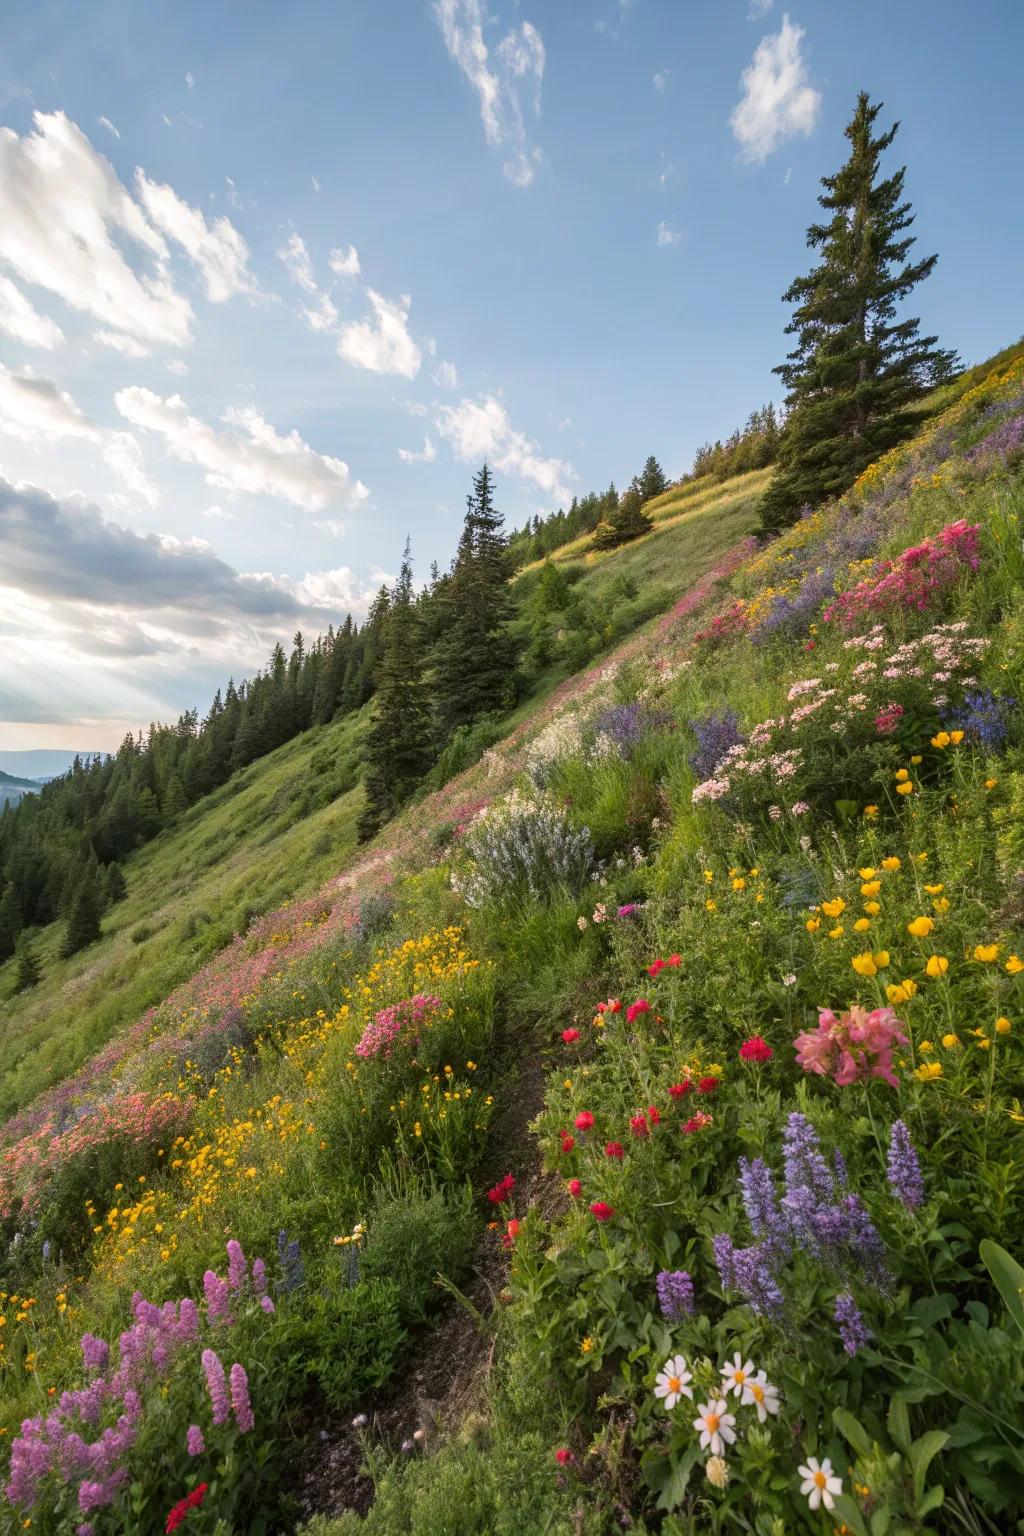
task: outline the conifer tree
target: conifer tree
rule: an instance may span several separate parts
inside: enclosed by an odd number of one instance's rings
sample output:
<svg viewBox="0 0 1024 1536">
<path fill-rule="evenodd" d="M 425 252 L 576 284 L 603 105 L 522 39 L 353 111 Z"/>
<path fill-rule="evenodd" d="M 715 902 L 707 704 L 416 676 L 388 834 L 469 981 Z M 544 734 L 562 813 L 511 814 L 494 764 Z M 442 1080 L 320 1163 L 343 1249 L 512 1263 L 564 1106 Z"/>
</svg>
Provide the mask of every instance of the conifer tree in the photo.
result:
<svg viewBox="0 0 1024 1536">
<path fill-rule="evenodd" d="M 87 879 L 80 884 L 68 915 L 64 940 L 61 951 L 62 958 L 67 958 L 94 942 L 100 936 L 99 903 L 95 883 Z"/>
<path fill-rule="evenodd" d="M 424 656 L 419 617 L 414 599 L 410 546 L 407 540 L 400 572 L 383 617 L 382 653 L 378 671 L 373 715 L 366 741 L 365 806 L 359 822 L 359 838 L 367 840 L 401 807 L 431 763 L 429 706 L 424 679 Z"/>
<path fill-rule="evenodd" d="M 669 487 L 669 483 L 656 457 L 652 454 L 646 461 L 642 473 L 634 483 L 639 495 L 642 504 L 664 493 Z"/>
<path fill-rule="evenodd" d="M 21 928 L 21 914 L 13 884 L 8 884 L 4 889 L 0 902 L 0 963 L 8 959 L 15 951 Z"/>
<path fill-rule="evenodd" d="M 41 976 L 41 969 L 36 955 L 26 935 L 23 934 L 19 939 L 16 952 L 16 964 L 14 992 L 18 994 L 38 984 Z"/>
<path fill-rule="evenodd" d="M 105 906 L 113 905 L 123 900 L 127 893 L 127 886 L 124 875 L 118 863 L 112 862 L 106 866 L 103 877 Z"/>
<path fill-rule="evenodd" d="M 640 494 L 636 487 L 632 487 L 621 496 L 618 505 L 603 522 L 599 524 L 594 535 L 594 547 L 598 549 L 612 549 L 650 532 L 653 527 L 652 519 L 643 511 Z"/>
<path fill-rule="evenodd" d="M 889 177 L 881 176 L 880 159 L 892 143 L 900 124 L 873 138 L 872 129 L 881 107 L 862 92 L 845 133 L 851 147 L 847 161 L 836 174 L 823 178 L 819 204 L 829 216 L 827 222 L 811 224 L 806 244 L 820 255 L 819 263 L 805 276 L 797 278 L 782 298 L 796 307 L 786 331 L 798 339 L 786 362 L 775 369 L 787 387 L 788 420 L 779 446 L 778 469 L 762 505 L 762 525 L 771 532 L 794 520 L 801 507 L 842 492 L 872 460 L 914 429 L 908 407 L 932 383 L 953 371 L 956 355 L 936 347 L 936 336 L 920 336 L 918 318 L 897 319 L 897 307 L 933 269 L 938 256 L 907 260 L 915 238 L 907 233 L 913 221 L 910 203 L 904 200 L 905 166 Z"/>
</svg>

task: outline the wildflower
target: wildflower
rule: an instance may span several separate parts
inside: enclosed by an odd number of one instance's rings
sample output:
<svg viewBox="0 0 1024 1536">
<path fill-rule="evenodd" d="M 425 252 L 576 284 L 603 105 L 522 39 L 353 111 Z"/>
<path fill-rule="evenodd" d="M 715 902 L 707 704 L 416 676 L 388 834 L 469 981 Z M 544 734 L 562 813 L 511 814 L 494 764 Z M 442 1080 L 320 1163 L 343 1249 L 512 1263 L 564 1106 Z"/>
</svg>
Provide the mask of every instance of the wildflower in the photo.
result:
<svg viewBox="0 0 1024 1536">
<path fill-rule="evenodd" d="M 201 1506 L 205 1498 L 208 1487 L 208 1483 L 201 1483 L 186 1497 L 173 1506 L 167 1517 L 165 1531 L 168 1536 L 182 1524 L 191 1510 Z"/>
<path fill-rule="evenodd" d="M 581 1353 L 585 1355 L 591 1353 L 594 1347 L 594 1341 L 592 1337 L 588 1335 L 582 1339 L 580 1347 Z"/>
<path fill-rule="evenodd" d="M 729 1471 L 727 1462 L 721 1456 L 713 1456 L 708 1459 L 705 1469 L 706 1477 L 712 1485 L 720 1490 L 725 1488 L 729 1481 Z"/>
<path fill-rule="evenodd" d="M 194 1424 L 189 1426 L 186 1437 L 187 1453 L 191 1458 L 203 1454 L 205 1450 L 205 1443 L 201 1428 Z"/>
<path fill-rule="evenodd" d="M 351 1424 L 352 1428 L 358 1431 L 366 1427 L 369 1421 L 366 1413 L 359 1413 L 352 1419 Z"/>
<path fill-rule="evenodd" d="M 562 1132 L 560 1142 L 560 1149 L 562 1153 L 567 1155 L 572 1152 L 575 1146 L 575 1139 L 571 1134 Z"/>
<path fill-rule="evenodd" d="M 933 930 L 935 926 L 934 919 L 923 915 L 915 918 L 907 925 L 907 932 L 913 936 L 919 938 L 927 937 Z"/>
<path fill-rule="evenodd" d="M 890 1187 L 908 1210 L 916 1210 L 924 1201 L 924 1187 L 920 1164 L 904 1120 L 898 1119 L 891 1125 L 887 1164 L 887 1177 Z"/>
<path fill-rule="evenodd" d="M 700 1078 L 696 1085 L 697 1092 L 704 1095 L 713 1093 L 717 1091 L 720 1085 L 719 1080 L 716 1076 L 709 1075 Z"/>
<path fill-rule="evenodd" d="M 869 918 L 862 918 L 856 920 L 853 926 L 854 932 L 865 932 L 871 929 L 871 923 Z"/>
<path fill-rule="evenodd" d="M 509 1172 L 496 1185 L 487 1191 L 487 1198 L 489 1202 L 496 1205 L 502 1203 L 508 1199 L 515 1185 L 515 1178 Z"/>
<path fill-rule="evenodd" d="M 741 1352 L 737 1351 L 734 1355 L 732 1364 L 726 1366 L 721 1369 L 722 1383 L 722 1389 L 726 1396 L 731 1392 L 738 1397 L 741 1397 L 747 1381 L 755 1375 L 752 1361 L 748 1360 L 744 1362 Z"/>
<path fill-rule="evenodd" d="M 923 1082 L 937 1079 L 943 1075 L 943 1068 L 940 1062 L 923 1063 L 923 1064 L 915 1069 L 914 1076 L 919 1080 Z"/>
<path fill-rule="evenodd" d="M 871 916 L 877 916 L 881 910 L 881 906 L 877 901 L 869 900 L 864 903 L 864 910 Z"/>
<path fill-rule="evenodd" d="M 624 1149 L 621 1143 L 617 1141 L 609 1141 L 605 1146 L 605 1156 L 611 1159 L 622 1159 L 624 1156 Z"/>
<path fill-rule="evenodd" d="M 927 960 L 925 968 L 926 974 L 930 977 L 936 979 L 946 975 L 950 963 L 947 958 L 933 953 Z"/>
<path fill-rule="evenodd" d="M 1011 1022 L 1006 1016 L 999 1016 L 995 1022 L 995 1029 L 998 1034 L 1006 1034 L 1010 1033 L 1012 1028 Z"/>
<path fill-rule="evenodd" d="M 633 1023 L 638 1016 L 650 1012 L 651 1006 L 649 1002 L 642 998 L 629 1005 L 626 1011 L 627 1023 Z"/>
<path fill-rule="evenodd" d="M 947 1049 L 954 1049 L 960 1045 L 959 1037 L 954 1033 L 947 1033 L 942 1038 L 942 1044 Z"/>
<path fill-rule="evenodd" d="M 569 1181 L 567 1186 L 569 1194 L 574 1198 L 578 1198 L 582 1192 L 582 1182 L 579 1178 L 574 1178 Z"/>
<path fill-rule="evenodd" d="M 631 1117 L 630 1122 L 630 1127 L 631 1133 L 635 1138 L 642 1139 L 649 1136 L 649 1126 L 647 1118 L 645 1114 L 641 1112 Z"/>
<path fill-rule="evenodd" d="M 669 1321 L 676 1321 L 683 1316 L 693 1313 L 694 1296 L 692 1279 L 687 1271 L 663 1271 L 659 1272 L 655 1282 L 660 1306 L 663 1316 Z"/>
<path fill-rule="evenodd" d="M 588 1111 L 582 1111 L 576 1116 L 574 1124 L 576 1129 L 582 1132 L 586 1132 L 592 1129 L 595 1123 L 595 1119 L 593 1113 Z"/>
<path fill-rule="evenodd" d="M 1009 974 L 1014 975 L 1024 971 L 1024 962 L 1017 954 L 1011 954 L 1005 963 L 1004 968 Z"/>
<path fill-rule="evenodd" d="M 580 1039 L 580 1031 L 575 1028 L 567 1028 L 562 1033 L 561 1037 L 564 1043 L 568 1044 L 572 1044 Z"/>
<path fill-rule="evenodd" d="M 656 1126 L 661 1123 L 661 1114 L 657 1107 L 652 1105 L 648 1107 L 646 1112 L 648 1120 L 652 1126 Z"/>
<path fill-rule="evenodd" d="M 774 1053 L 763 1037 L 758 1035 L 749 1038 L 740 1046 L 739 1055 L 742 1060 L 763 1063 L 771 1059 Z"/>
<path fill-rule="evenodd" d="M 846 908 L 846 902 L 841 898 L 835 898 L 834 900 L 821 902 L 821 910 L 827 916 L 832 919 L 839 917 Z"/>
<path fill-rule="evenodd" d="M 596 1201 L 591 1204 L 590 1209 L 591 1213 L 598 1222 L 604 1222 L 612 1218 L 614 1214 L 614 1208 L 605 1202 L 601 1201 Z"/>
<path fill-rule="evenodd" d="M 693 1391 L 689 1384 L 692 1380 L 692 1374 L 689 1370 L 685 1359 L 682 1355 L 672 1357 L 666 1362 L 661 1372 L 657 1373 L 654 1391 L 655 1397 L 663 1400 L 667 1411 L 671 1411 L 683 1396 L 693 1400 Z"/>
<path fill-rule="evenodd" d="M 819 918 L 814 917 L 807 920 L 805 927 L 809 933 L 815 933 L 820 929 L 821 923 Z"/>
<path fill-rule="evenodd" d="M 659 958 L 646 967 L 648 973 L 652 978 L 656 978 L 665 967 L 665 962 Z"/>
<path fill-rule="evenodd" d="M 698 1405 L 698 1416 L 693 1422 L 693 1427 L 700 1431 L 700 1445 L 702 1449 L 709 1448 L 714 1456 L 722 1456 L 726 1444 L 735 1443 L 736 1437 L 734 1428 L 735 1416 L 727 1411 L 726 1401 L 719 1399 L 714 1399 L 707 1403 Z"/>
<path fill-rule="evenodd" d="M 769 1382 L 765 1373 L 763 1369 L 744 1383 L 740 1402 L 745 1406 L 754 1406 L 760 1423 L 764 1423 L 769 1415 L 777 1415 L 780 1410 L 780 1400 L 777 1388 Z"/>
<path fill-rule="evenodd" d="M 900 858 L 896 856 L 888 856 L 882 860 L 882 868 L 889 872 L 894 872 L 899 870 L 902 866 L 902 862 Z"/>
<path fill-rule="evenodd" d="M 905 796 L 913 793 L 913 784 L 909 781 L 904 781 L 896 784 L 896 791 L 898 795 Z"/>
<path fill-rule="evenodd" d="M 573 1460 L 573 1453 L 568 1448 L 564 1448 L 555 1449 L 554 1456 L 557 1463 L 561 1466 L 568 1466 Z"/>
<path fill-rule="evenodd" d="M 853 957 L 851 961 L 852 968 L 860 975 L 871 978 L 876 975 L 880 969 L 886 968 L 889 963 L 889 955 L 887 951 L 865 952 Z"/>
<path fill-rule="evenodd" d="M 980 963 L 992 963 L 998 958 L 999 948 L 997 944 L 984 945 L 979 944 L 975 946 L 973 953 L 973 958 Z"/>
<path fill-rule="evenodd" d="M 808 1462 L 797 1469 L 802 1480 L 800 1492 L 807 1496 L 810 1509 L 817 1511 L 823 1504 L 827 1512 L 834 1508 L 834 1499 L 842 1493 L 842 1480 L 834 1474 L 830 1460 L 826 1458 L 819 1463 L 815 1457 L 808 1457 Z"/>
<path fill-rule="evenodd" d="M 202 1352 L 201 1363 L 205 1375 L 213 1413 L 213 1422 L 216 1427 L 227 1422 L 230 1415 L 230 1405 L 224 1368 L 216 1352 L 208 1348 Z"/>
<path fill-rule="evenodd" d="M 677 1099 L 685 1096 L 691 1092 L 692 1084 L 688 1081 L 674 1084 L 669 1087 L 668 1092 L 673 1099 Z"/>
<path fill-rule="evenodd" d="M 789 973 L 781 976 L 781 981 L 784 986 L 789 987 L 795 985 L 797 981 L 797 976 L 793 973 Z"/>
<path fill-rule="evenodd" d="M 856 1355 L 859 1349 L 870 1340 L 870 1332 L 850 1292 L 845 1290 L 837 1296 L 834 1308 L 834 1318 L 838 1328 L 845 1352 L 852 1357 Z"/>
<path fill-rule="evenodd" d="M 870 804 L 865 806 L 863 814 L 867 819 L 873 819 L 877 817 L 879 810 L 878 805 Z"/>
<path fill-rule="evenodd" d="M 515 1241 L 519 1234 L 521 1224 L 518 1218 L 511 1218 L 506 1223 L 506 1230 L 502 1237 L 502 1246 L 506 1249 L 511 1249 L 514 1245 Z"/>
<path fill-rule="evenodd" d="M 930 895 L 935 896 L 941 894 L 944 889 L 944 883 L 938 883 L 934 884 L 925 884 L 923 888 Z"/>
<path fill-rule="evenodd" d="M 682 1126 L 683 1133 L 688 1135 L 693 1134 L 712 1124 L 713 1118 L 712 1116 L 703 1112 L 698 1112 L 685 1122 Z"/>
</svg>

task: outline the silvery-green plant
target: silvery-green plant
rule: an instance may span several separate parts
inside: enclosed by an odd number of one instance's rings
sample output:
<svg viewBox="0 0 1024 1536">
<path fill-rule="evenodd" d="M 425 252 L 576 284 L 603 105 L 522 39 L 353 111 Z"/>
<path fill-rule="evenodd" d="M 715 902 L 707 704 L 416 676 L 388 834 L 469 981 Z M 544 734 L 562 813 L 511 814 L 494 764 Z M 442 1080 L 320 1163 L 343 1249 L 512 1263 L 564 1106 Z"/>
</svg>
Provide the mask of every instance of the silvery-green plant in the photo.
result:
<svg viewBox="0 0 1024 1536">
<path fill-rule="evenodd" d="M 544 900 L 561 887 L 575 892 L 587 883 L 593 873 L 595 850 L 588 827 L 575 827 L 564 810 L 547 799 L 514 793 L 507 800 L 481 814 L 470 828 L 464 843 L 469 867 L 456 882 L 469 905 L 476 907 L 525 898 Z"/>
</svg>

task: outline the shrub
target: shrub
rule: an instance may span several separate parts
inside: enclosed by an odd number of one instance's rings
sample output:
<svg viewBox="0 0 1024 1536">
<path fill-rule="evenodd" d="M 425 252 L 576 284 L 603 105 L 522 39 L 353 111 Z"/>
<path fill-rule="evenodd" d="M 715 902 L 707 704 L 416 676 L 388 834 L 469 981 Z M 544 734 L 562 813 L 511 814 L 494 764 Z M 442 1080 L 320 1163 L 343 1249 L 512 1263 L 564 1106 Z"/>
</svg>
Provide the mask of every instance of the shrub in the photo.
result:
<svg viewBox="0 0 1024 1536">
<path fill-rule="evenodd" d="M 479 815 L 463 842 L 471 869 L 460 885 L 467 902 L 473 907 L 526 899 L 546 901 L 560 888 L 577 890 L 587 883 L 593 868 L 594 846 L 587 827 L 575 827 L 565 811 L 540 797 L 535 799 L 513 794 L 506 802 Z"/>
<path fill-rule="evenodd" d="M 398 1287 L 400 1316 L 405 1321 L 422 1320 L 439 1294 L 434 1284 L 438 1274 L 456 1282 L 468 1267 L 475 1228 L 471 1193 L 466 1190 L 427 1193 L 423 1187 L 414 1185 L 396 1196 L 382 1196 L 370 1212 L 367 1223 L 368 1235 L 361 1268 L 365 1278 L 393 1279 Z"/>
</svg>

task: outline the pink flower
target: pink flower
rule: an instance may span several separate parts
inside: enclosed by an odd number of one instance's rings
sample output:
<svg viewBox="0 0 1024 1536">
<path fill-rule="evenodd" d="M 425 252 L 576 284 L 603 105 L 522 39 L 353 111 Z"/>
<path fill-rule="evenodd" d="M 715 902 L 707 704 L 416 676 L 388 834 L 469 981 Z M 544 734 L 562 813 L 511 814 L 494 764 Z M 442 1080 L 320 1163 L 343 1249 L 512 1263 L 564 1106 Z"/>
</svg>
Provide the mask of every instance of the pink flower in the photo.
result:
<svg viewBox="0 0 1024 1536">
<path fill-rule="evenodd" d="M 600 1201 L 596 1201 L 591 1204 L 590 1209 L 591 1213 L 598 1222 L 605 1222 L 612 1218 L 614 1214 L 614 1208 L 606 1202 Z"/>
<path fill-rule="evenodd" d="M 650 1012 L 651 1006 L 648 1000 L 641 998 L 629 1006 L 626 1012 L 627 1022 L 632 1024 L 638 1016 Z"/>
<path fill-rule="evenodd" d="M 633 1136 L 641 1139 L 649 1136 L 649 1127 L 646 1115 L 641 1112 L 631 1117 L 630 1122 L 630 1129 Z"/>
<path fill-rule="evenodd" d="M 575 1138 L 569 1133 L 563 1132 L 561 1134 L 560 1149 L 562 1153 L 567 1155 L 572 1152 L 575 1146 Z"/>
<path fill-rule="evenodd" d="M 575 1043 L 580 1037 L 580 1031 L 575 1028 L 567 1028 L 562 1033 L 561 1037 L 564 1043 L 569 1044 Z"/>
<path fill-rule="evenodd" d="M 691 1092 L 692 1086 L 689 1080 L 669 1086 L 668 1093 L 674 1100 L 685 1096 Z"/>
<path fill-rule="evenodd" d="M 794 1042 L 797 1053 L 797 1063 L 807 1072 L 822 1076 L 831 1075 L 837 1086 L 845 1086 L 874 1077 L 880 1078 L 893 1087 L 898 1086 L 898 1079 L 893 1069 L 892 1054 L 895 1047 L 909 1043 L 893 1008 L 879 1008 L 870 1012 L 855 1004 L 846 1012 L 837 1016 L 831 1009 L 820 1009 L 818 1029 L 801 1033 Z"/>
<path fill-rule="evenodd" d="M 683 1133 L 689 1135 L 700 1131 L 713 1123 L 713 1117 L 706 1113 L 699 1111 L 682 1125 Z"/>
<path fill-rule="evenodd" d="M 701 1078 L 697 1084 L 697 1092 L 701 1094 L 711 1094 L 717 1091 L 720 1085 L 718 1077 L 708 1075 Z"/>
<path fill-rule="evenodd" d="M 647 973 L 654 979 L 665 967 L 666 961 L 657 959 L 647 967 Z"/>
<path fill-rule="evenodd" d="M 577 1115 L 574 1123 L 577 1130 L 584 1132 L 591 1130 L 596 1122 L 593 1113 L 588 1111 L 582 1111 Z"/>
<path fill-rule="evenodd" d="M 744 1042 L 739 1049 L 740 1058 L 746 1061 L 762 1063 L 771 1059 L 774 1053 L 762 1036 L 753 1036 Z"/>
<path fill-rule="evenodd" d="M 568 1466 L 573 1460 L 573 1453 L 568 1448 L 560 1448 L 554 1451 L 554 1456 L 557 1463 L 562 1466 Z"/>
<path fill-rule="evenodd" d="M 579 1198 L 582 1193 L 582 1182 L 579 1178 L 574 1178 L 568 1182 L 568 1191 L 573 1198 Z"/>
<path fill-rule="evenodd" d="M 622 1159 L 624 1156 L 624 1150 L 622 1144 L 617 1141 L 609 1141 L 605 1147 L 605 1157 L 612 1159 Z"/>
</svg>

